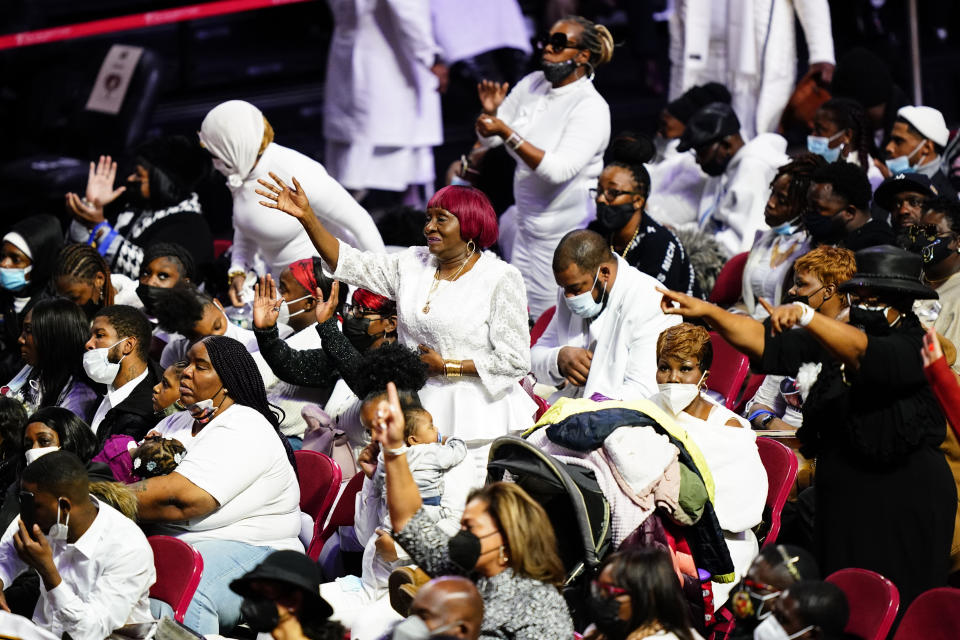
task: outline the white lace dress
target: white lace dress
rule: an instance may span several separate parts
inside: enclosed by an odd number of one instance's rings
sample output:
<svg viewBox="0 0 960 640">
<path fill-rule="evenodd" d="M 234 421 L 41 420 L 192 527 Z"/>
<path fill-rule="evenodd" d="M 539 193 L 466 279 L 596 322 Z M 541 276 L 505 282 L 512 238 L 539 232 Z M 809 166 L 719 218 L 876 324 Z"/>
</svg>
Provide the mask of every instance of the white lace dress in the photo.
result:
<svg viewBox="0 0 960 640">
<path fill-rule="evenodd" d="M 399 342 L 415 350 L 419 344 L 425 344 L 446 359 L 473 361 L 480 377 L 431 377 L 419 395 L 441 433 L 462 439 L 472 448 L 487 444 L 496 437 L 532 426 L 536 406 L 519 384 L 520 379 L 530 371 L 530 343 L 524 282 L 518 270 L 489 252 L 484 252 L 472 268 L 455 281 L 441 280 L 430 301 L 429 313 L 423 312 L 438 264 L 426 247 L 413 247 L 396 254 L 362 252 L 341 242 L 338 264 L 333 276 L 344 282 L 369 290 L 397 301 Z"/>
</svg>

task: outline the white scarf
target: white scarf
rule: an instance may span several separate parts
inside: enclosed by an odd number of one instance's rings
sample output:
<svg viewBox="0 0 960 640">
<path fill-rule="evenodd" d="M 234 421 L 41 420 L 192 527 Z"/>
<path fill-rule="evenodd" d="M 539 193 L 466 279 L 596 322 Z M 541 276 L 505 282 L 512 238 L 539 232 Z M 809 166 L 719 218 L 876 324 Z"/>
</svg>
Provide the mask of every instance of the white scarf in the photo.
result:
<svg viewBox="0 0 960 640">
<path fill-rule="evenodd" d="M 244 181 L 250 174 L 256 162 L 264 132 L 264 120 L 261 111 L 246 101 L 232 100 L 220 104 L 208 112 L 202 123 L 199 138 L 204 147 L 214 156 L 213 166 L 225 176 L 230 189 L 239 189 Z"/>
</svg>

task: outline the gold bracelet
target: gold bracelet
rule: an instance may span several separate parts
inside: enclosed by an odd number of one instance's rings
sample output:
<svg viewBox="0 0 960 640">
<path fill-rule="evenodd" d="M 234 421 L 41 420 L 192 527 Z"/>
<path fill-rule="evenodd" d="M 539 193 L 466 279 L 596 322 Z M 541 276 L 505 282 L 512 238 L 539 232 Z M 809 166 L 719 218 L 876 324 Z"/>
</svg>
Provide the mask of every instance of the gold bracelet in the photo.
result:
<svg viewBox="0 0 960 640">
<path fill-rule="evenodd" d="M 242 270 L 236 270 L 228 272 L 228 283 L 227 281 L 228 286 L 232 286 L 232 282 L 235 276 L 246 276 L 246 272 Z"/>
<path fill-rule="evenodd" d="M 461 377 L 463 368 L 462 361 L 458 360 L 444 360 L 444 375 L 448 377 Z"/>
</svg>

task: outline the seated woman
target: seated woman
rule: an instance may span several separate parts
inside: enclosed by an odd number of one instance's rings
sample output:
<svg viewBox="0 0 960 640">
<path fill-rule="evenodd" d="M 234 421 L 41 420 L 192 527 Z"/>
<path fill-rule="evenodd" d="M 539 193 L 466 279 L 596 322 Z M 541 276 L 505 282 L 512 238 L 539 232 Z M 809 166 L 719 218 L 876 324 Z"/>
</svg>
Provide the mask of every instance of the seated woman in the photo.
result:
<svg viewBox="0 0 960 640">
<path fill-rule="evenodd" d="M 52 288 L 58 294 L 78 304 L 91 320 L 102 307 L 119 304 L 142 308 L 143 304 L 137 295 L 137 282 L 124 275 L 111 273 L 108 265 L 92 246 L 84 244 L 72 244 L 64 247 L 58 256 L 51 279 Z"/>
<path fill-rule="evenodd" d="M 199 282 L 199 276 L 192 256 L 183 246 L 173 243 L 157 243 L 147 246 L 144 250 L 136 293 L 143 304 L 143 309 L 153 325 L 153 343 L 150 350 L 151 357 L 159 362 L 164 347 L 177 335 L 169 333 L 159 326 L 156 318 L 155 307 L 158 302 L 158 291 L 162 292 L 181 284 L 188 286 L 195 282 Z"/>
<path fill-rule="evenodd" d="M 188 450 L 174 473 L 141 481 L 133 486 L 139 504 L 138 519 L 143 523 L 157 523 L 159 532 L 171 534 L 193 545 L 204 559 L 204 573 L 185 618 L 185 624 L 199 633 L 212 634 L 230 631 L 240 620 L 240 597 L 229 590 L 229 582 L 250 570 L 276 549 L 304 550 L 298 538 L 300 528 L 299 487 L 289 448 L 279 430 L 279 422 L 267 403 L 261 378 L 252 357 L 239 342 L 224 336 L 210 336 L 191 346 L 180 383 L 181 401 L 192 409 L 197 431 L 192 444 L 178 436 Z"/>
<path fill-rule="evenodd" d="M 59 221 L 55 217 L 43 214 L 31 216 L 15 223 L 3 237 L 0 246 L 0 322 L 0 380 L 9 380 L 23 365 L 18 342 L 24 318 L 28 310 L 39 300 L 47 296 L 46 288 L 59 250 L 64 243 Z"/>
<path fill-rule="evenodd" d="M 655 150 L 647 138 L 628 131 L 619 135 L 610 145 L 609 152 L 611 159 L 600 175 L 595 193 L 597 219 L 587 227 L 608 238 L 612 250 L 623 257 L 630 265 L 655 278 L 669 288 L 684 291 L 691 295 L 701 295 L 694 271 L 683 246 L 674 234 L 651 217 L 645 209 L 646 201 L 651 189 L 651 181 L 644 164 L 649 161 Z"/>
<path fill-rule="evenodd" d="M 817 455 L 814 533 L 818 563 L 825 574 L 850 566 L 874 570 L 896 583 L 905 604 L 929 588 L 944 585 L 947 579 L 957 501 L 957 488 L 942 451 L 938 449 L 945 436 L 944 418 L 925 379 L 920 353 L 924 330 L 911 308 L 915 300 L 933 297 L 937 294 L 921 282 L 921 257 L 893 246 L 876 246 L 856 252 L 857 273 L 838 290 L 852 299 L 848 325 L 799 302 L 772 308 L 766 325 L 677 292 L 666 292 L 662 306 L 666 313 L 704 319 L 735 347 L 748 355 L 755 370 L 788 376 L 807 363 L 815 378 L 803 404 L 803 426 L 797 433 L 804 454 Z"/>
<path fill-rule="evenodd" d="M 647 547 L 622 551 L 611 556 L 605 561 L 600 573 L 592 584 L 588 608 L 593 630 L 588 629 L 584 637 L 588 640 L 636 640 L 649 637 L 665 640 L 701 640 L 700 635 L 691 626 L 688 605 L 669 553 L 659 548 Z"/>
<path fill-rule="evenodd" d="M 519 640 L 572 637 L 573 629 L 566 603 L 558 588 L 564 578 L 563 567 L 557 552 L 555 533 L 544 509 L 516 485 L 502 482 L 493 483 L 471 493 L 464 509 L 460 531 L 451 537 L 436 526 L 426 514 L 403 451 L 404 418 L 395 386 L 390 383 L 387 395 L 370 408 L 375 438 L 383 448 L 387 483 L 387 502 L 396 541 L 408 552 L 421 569 L 431 576 L 450 574 L 467 576 L 473 579 L 484 601 L 483 636 L 512 638 Z"/>
<path fill-rule="evenodd" d="M 100 156 L 97 163 L 91 162 L 84 198 L 74 193 L 66 194 L 67 209 L 73 216 L 69 232 L 71 241 L 92 245 L 103 256 L 114 272 L 135 279 L 139 276 L 144 259 L 144 249 L 155 242 L 176 241 L 188 247 L 196 263 L 207 264 L 213 261 L 213 245 L 211 232 L 202 213 L 200 200 L 194 189 L 209 172 L 211 164 L 207 155 L 196 141 L 183 136 L 166 136 L 148 140 L 135 149 L 135 170 L 126 180 L 128 186 L 114 187 L 117 165 L 109 156 Z M 107 220 L 104 208 L 118 200 L 123 201 Z"/>
<path fill-rule="evenodd" d="M 702 453 L 715 483 L 714 507 L 736 571 L 736 579 L 741 578 L 758 551 L 758 542 L 751 528 L 760 523 L 766 498 L 767 476 L 756 446 L 756 436 L 744 419 L 700 393 L 712 366 L 713 351 L 708 332 L 700 326 L 683 323 L 665 330 L 659 337 L 657 344 L 657 380 L 660 392 L 651 398 L 683 427 Z M 733 583 L 713 583 L 714 603 L 717 608 L 725 602 Z"/>
<path fill-rule="evenodd" d="M 867 174 L 872 190 L 876 190 L 886 177 L 870 153 L 873 142 L 864 107 L 856 100 L 841 97 L 830 99 L 820 106 L 814 115 L 812 132 L 807 138 L 807 148 L 809 152 L 819 155 L 829 163 L 841 159 L 860 166 Z"/>
<path fill-rule="evenodd" d="M 742 299 L 748 313 L 761 320 L 767 313 L 755 299 L 762 297 L 775 303 L 781 300 L 784 287 L 789 287 L 792 266 L 795 260 L 806 253 L 812 244 L 809 235 L 801 222 L 801 215 L 808 209 L 807 196 L 814 171 L 825 164 L 821 157 L 811 154 L 804 154 L 779 168 L 771 183 L 771 192 L 764 211 L 765 222 L 771 229 L 758 232 L 744 268 L 742 283 Z"/>
<path fill-rule="evenodd" d="M 529 427 L 537 407 L 518 383 L 530 370 L 530 340 L 524 281 L 518 270 L 486 250 L 498 237 L 497 217 L 485 195 L 471 187 L 449 186 L 438 191 L 429 201 L 423 231 L 428 247 L 413 247 L 396 254 L 362 252 L 335 238 L 318 220 L 305 193 L 295 178 L 291 189 L 274 173 L 271 182 L 259 180 L 263 207 L 282 210 L 300 221 L 326 264 L 341 281 L 366 288 L 397 301 L 399 341 L 409 347 L 419 349 L 431 377 L 419 394 L 425 407 L 452 435 L 465 440 L 479 465 L 485 465 L 489 444 L 498 436 Z"/>
<path fill-rule="evenodd" d="M 4 395 L 17 398 L 31 411 L 44 407 L 57 406 L 68 409 L 82 419 L 89 421 L 99 405 L 100 397 L 83 370 L 82 359 L 89 336 L 89 321 L 81 309 L 71 301 L 60 298 L 40 300 L 26 315 L 19 341 L 22 359 L 26 364 L 14 378 L 0 390 Z"/>
</svg>

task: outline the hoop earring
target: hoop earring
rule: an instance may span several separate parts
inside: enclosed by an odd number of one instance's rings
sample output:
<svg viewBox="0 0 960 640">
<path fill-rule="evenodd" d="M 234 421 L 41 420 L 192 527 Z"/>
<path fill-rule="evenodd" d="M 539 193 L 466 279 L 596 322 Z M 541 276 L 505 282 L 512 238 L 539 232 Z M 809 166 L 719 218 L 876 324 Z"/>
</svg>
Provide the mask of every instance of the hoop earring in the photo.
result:
<svg viewBox="0 0 960 640">
<path fill-rule="evenodd" d="M 476 244 L 473 239 L 472 239 L 467 242 L 467 246 L 468 250 L 471 255 L 476 252 Z"/>
<path fill-rule="evenodd" d="M 501 565 L 507 565 L 509 562 L 509 558 L 505 552 L 505 548 L 503 544 L 499 548 L 499 561 Z"/>
<path fill-rule="evenodd" d="M 586 75 L 587 79 L 592 82 L 595 76 L 595 68 L 589 61 L 581 64 L 585 65 L 589 69 Z"/>
</svg>

